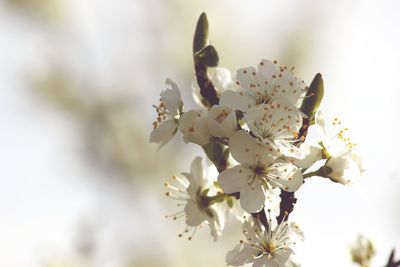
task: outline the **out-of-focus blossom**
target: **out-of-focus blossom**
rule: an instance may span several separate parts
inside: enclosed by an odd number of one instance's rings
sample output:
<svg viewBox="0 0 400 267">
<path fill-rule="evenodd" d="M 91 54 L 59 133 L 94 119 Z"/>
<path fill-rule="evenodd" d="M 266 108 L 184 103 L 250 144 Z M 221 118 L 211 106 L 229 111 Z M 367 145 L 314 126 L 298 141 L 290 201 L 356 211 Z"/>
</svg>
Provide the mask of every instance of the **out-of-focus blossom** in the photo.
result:
<svg viewBox="0 0 400 267">
<path fill-rule="evenodd" d="M 362 235 L 358 235 L 356 242 L 354 244 L 350 249 L 351 256 L 354 263 L 358 263 L 361 267 L 368 267 L 370 266 L 370 262 L 373 257 L 375 254 L 375 248 L 371 240 L 370 240 L 366 237 Z"/>
<path fill-rule="evenodd" d="M 304 235 L 296 224 L 285 221 L 278 225 L 271 230 L 272 226 L 265 228 L 263 225 L 256 222 L 250 216 L 249 220 L 243 223 L 243 231 L 246 237 L 246 240 L 237 245 L 233 250 L 229 251 L 226 257 L 227 265 L 240 266 L 251 262 L 253 267 L 273 267 L 290 266 L 291 263 L 290 258 L 294 253 L 292 249 L 293 245 L 299 240 L 304 240 Z"/>
</svg>

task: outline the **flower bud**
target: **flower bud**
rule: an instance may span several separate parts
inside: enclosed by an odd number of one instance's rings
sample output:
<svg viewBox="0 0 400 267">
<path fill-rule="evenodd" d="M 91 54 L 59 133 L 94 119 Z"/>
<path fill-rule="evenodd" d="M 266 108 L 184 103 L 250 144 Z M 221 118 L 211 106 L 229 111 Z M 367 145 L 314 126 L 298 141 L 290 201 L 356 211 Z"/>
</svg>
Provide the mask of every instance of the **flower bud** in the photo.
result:
<svg viewBox="0 0 400 267">
<path fill-rule="evenodd" d="M 334 182 L 340 183 L 345 185 L 350 183 L 353 178 L 359 176 L 363 170 L 359 161 L 358 155 L 352 152 L 348 152 L 337 156 L 331 157 L 327 160 L 324 166 L 319 169 L 318 173 L 319 175 L 328 178 Z"/>
<path fill-rule="evenodd" d="M 314 118 L 315 114 L 318 109 L 323 97 L 324 93 L 324 86 L 322 76 L 319 72 L 315 76 L 308 89 L 305 97 L 300 108 L 301 111 L 309 118 L 311 126 L 313 123 L 314 125 Z"/>
<path fill-rule="evenodd" d="M 209 34 L 209 26 L 207 17 L 205 13 L 202 13 L 198 19 L 195 31 L 193 42 L 193 53 L 195 53 L 203 48 L 208 44 L 209 40 L 208 36 Z"/>
</svg>

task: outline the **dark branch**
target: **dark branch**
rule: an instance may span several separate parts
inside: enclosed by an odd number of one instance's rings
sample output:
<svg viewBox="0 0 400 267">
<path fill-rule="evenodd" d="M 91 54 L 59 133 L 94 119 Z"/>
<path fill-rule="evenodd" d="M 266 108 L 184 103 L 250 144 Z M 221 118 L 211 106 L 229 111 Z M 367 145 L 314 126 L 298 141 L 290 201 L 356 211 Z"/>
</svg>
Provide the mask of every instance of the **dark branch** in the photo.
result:
<svg viewBox="0 0 400 267">
<path fill-rule="evenodd" d="M 195 73 L 198 85 L 199 85 L 200 91 L 201 96 L 208 102 L 208 106 L 218 105 L 219 103 L 219 99 L 215 88 L 208 76 L 207 71 L 207 65 L 200 60 L 195 60 Z"/>
<path fill-rule="evenodd" d="M 293 211 L 294 207 L 294 205 L 297 201 L 297 200 L 294 195 L 294 192 L 289 192 L 282 190 L 281 189 L 280 199 L 281 197 L 280 208 L 280 213 L 278 217 L 275 219 L 277 219 L 277 223 L 280 224 L 283 220 L 287 221 L 290 213 Z"/>
<path fill-rule="evenodd" d="M 256 218 L 261 222 L 259 223 L 262 223 L 266 229 L 269 229 L 269 223 L 264 209 L 260 210 L 262 211 L 256 213 L 252 213 L 251 215 Z"/>
<path fill-rule="evenodd" d="M 386 267 L 399 267 L 400 265 L 400 261 L 398 261 L 396 262 L 394 258 L 395 256 L 395 249 L 393 249 L 389 257 L 388 262 L 385 266 Z"/>
</svg>

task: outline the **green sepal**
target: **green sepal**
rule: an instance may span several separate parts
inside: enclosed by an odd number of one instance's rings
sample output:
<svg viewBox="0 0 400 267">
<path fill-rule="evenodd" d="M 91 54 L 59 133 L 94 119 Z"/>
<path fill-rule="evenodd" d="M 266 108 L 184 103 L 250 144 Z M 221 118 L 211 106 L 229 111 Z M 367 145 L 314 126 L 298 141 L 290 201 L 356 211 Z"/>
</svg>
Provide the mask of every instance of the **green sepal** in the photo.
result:
<svg viewBox="0 0 400 267">
<path fill-rule="evenodd" d="M 232 197 L 228 197 L 227 200 L 227 204 L 230 209 L 232 209 L 234 204 L 233 202 L 233 198 Z"/>
<path fill-rule="evenodd" d="M 225 158 L 228 159 L 228 158 L 230 154 L 230 150 L 228 146 L 223 152 Z"/>
<path fill-rule="evenodd" d="M 218 66 L 219 62 L 219 58 L 218 53 L 215 48 L 215 47 L 211 45 L 207 45 L 198 51 L 194 54 L 196 60 L 199 60 L 209 67 L 214 67 Z"/>
<path fill-rule="evenodd" d="M 193 54 L 194 54 L 205 47 L 208 44 L 209 40 L 208 38 L 209 34 L 209 26 L 207 17 L 205 13 L 203 12 L 198 19 L 195 31 L 193 42 Z"/>
<path fill-rule="evenodd" d="M 203 191 L 201 193 L 202 196 L 207 196 L 210 190 L 208 187 L 207 189 L 206 189 Z"/>
<path fill-rule="evenodd" d="M 207 215 L 211 217 L 212 218 L 214 218 L 214 215 L 210 209 L 206 209 L 205 211 Z"/>
<path fill-rule="evenodd" d="M 307 91 L 305 98 L 304 98 L 301 106 L 300 109 L 304 114 L 308 116 L 310 124 L 311 125 L 315 123 L 315 114 L 317 111 L 324 95 L 324 86 L 322 76 L 320 73 L 317 73 L 311 83 Z"/>
</svg>

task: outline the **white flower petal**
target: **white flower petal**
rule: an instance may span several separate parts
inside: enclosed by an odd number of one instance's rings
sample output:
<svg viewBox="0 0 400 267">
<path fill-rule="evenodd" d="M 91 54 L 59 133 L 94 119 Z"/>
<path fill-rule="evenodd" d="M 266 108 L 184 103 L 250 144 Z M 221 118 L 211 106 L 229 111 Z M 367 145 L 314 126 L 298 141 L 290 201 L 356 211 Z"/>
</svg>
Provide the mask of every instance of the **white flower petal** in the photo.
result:
<svg viewBox="0 0 400 267">
<path fill-rule="evenodd" d="M 280 210 L 280 203 L 281 199 L 279 195 L 280 194 L 280 190 L 279 188 L 275 188 L 275 189 L 270 188 L 267 190 L 266 191 L 265 210 L 269 210 L 273 213 L 271 214 L 279 214 Z"/>
<path fill-rule="evenodd" d="M 281 154 L 286 156 L 287 157 L 292 157 L 297 159 L 301 159 L 305 157 L 305 155 L 303 151 L 298 147 L 292 144 L 285 140 L 281 139 L 275 139 L 273 142 L 273 149 L 279 151 L 280 151 Z"/>
<path fill-rule="evenodd" d="M 293 140 L 297 138 L 298 132 L 302 125 L 302 120 L 301 113 L 297 109 L 297 108 L 290 104 L 282 102 L 272 101 L 274 102 L 253 107 L 249 110 L 245 117 L 248 126 L 253 133 L 262 139 L 269 139 L 273 140 L 278 139 Z"/>
<path fill-rule="evenodd" d="M 231 153 L 234 159 L 243 164 L 254 165 L 261 163 L 267 165 L 273 162 L 274 160 L 273 156 L 276 155 L 276 151 L 274 151 L 267 145 L 260 142 L 256 139 L 250 136 L 247 132 L 242 130 L 237 132 L 230 140 L 230 144 L 229 145 Z"/>
<path fill-rule="evenodd" d="M 241 206 L 246 212 L 251 213 L 257 212 L 261 210 L 263 208 L 265 201 L 266 198 L 265 191 L 262 185 L 257 184 L 253 186 L 250 186 L 246 184 L 245 186 L 241 187 L 240 194 L 240 202 Z"/>
<path fill-rule="evenodd" d="M 213 205 L 212 204 L 213 212 L 217 215 L 215 219 L 215 220 L 217 224 L 221 230 L 224 229 L 225 226 L 228 220 L 229 212 L 230 210 L 227 204 L 225 203 L 217 203 Z"/>
<path fill-rule="evenodd" d="M 273 259 L 269 259 L 267 255 L 262 256 L 254 260 L 254 265 L 253 263 L 252 267 L 282 267 Z"/>
<path fill-rule="evenodd" d="M 296 239 L 300 241 L 304 241 L 304 234 L 301 230 L 298 225 L 293 222 L 292 221 L 289 225 L 290 233 L 292 239 Z"/>
<path fill-rule="evenodd" d="M 313 165 L 316 162 L 322 159 L 322 152 L 320 147 L 318 146 L 311 145 L 306 143 L 302 143 L 300 147 L 300 149 L 303 153 L 305 155 L 303 159 L 293 158 L 292 158 L 295 165 L 296 165 L 304 169 L 306 169 Z"/>
<path fill-rule="evenodd" d="M 180 117 L 179 122 L 179 130 L 183 133 L 184 137 L 184 142 L 189 143 L 187 142 L 192 142 L 201 145 L 207 144 L 209 141 L 210 135 L 207 122 L 206 116 L 206 112 L 202 110 L 191 110 L 186 112 Z"/>
<path fill-rule="evenodd" d="M 326 126 L 325 119 L 321 111 L 318 111 L 315 115 L 315 125 L 317 126 L 317 130 L 318 130 L 323 140 L 325 138 L 326 134 Z"/>
<path fill-rule="evenodd" d="M 248 242 L 249 240 L 254 241 L 258 239 L 258 235 L 259 233 L 264 231 L 265 230 L 262 224 L 255 224 L 254 221 L 255 220 L 253 216 L 249 216 L 249 218 L 243 222 L 242 227 L 244 233 L 245 233 Z"/>
<path fill-rule="evenodd" d="M 161 93 L 161 99 L 165 106 L 168 111 L 174 116 L 179 115 L 180 111 L 181 111 L 182 105 L 181 95 L 178 87 L 176 83 L 169 79 L 167 79 L 165 83 L 171 87 L 166 89 Z"/>
<path fill-rule="evenodd" d="M 218 67 L 210 69 L 210 78 L 217 91 L 221 93 L 225 90 L 232 88 L 234 83 L 233 80 L 231 72 L 228 69 L 220 67 Z"/>
<path fill-rule="evenodd" d="M 236 266 L 240 266 L 254 261 L 254 257 L 257 255 L 258 251 L 255 249 L 247 245 L 243 244 L 238 244 L 235 248 L 227 253 L 226 258 L 226 263 L 229 265 Z"/>
<path fill-rule="evenodd" d="M 239 192 L 242 187 L 247 184 L 247 181 L 250 174 L 248 170 L 242 166 L 240 165 L 235 166 L 235 167 L 225 170 L 219 174 L 218 178 L 218 182 L 220 186 L 224 191 L 227 194 L 236 193 L 234 192 Z"/>
<path fill-rule="evenodd" d="M 197 157 L 192 161 L 190 169 L 192 175 L 193 181 L 189 181 L 198 187 L 201 187 L 203 183 L 204 179 L 203 172 L 202 159 L 201 157 Z"/>
<path fill-rule="evenodd" d="M 260 76 L 259 74 L 254 67 L 248 67 L 240 69 L 237 72 L 236 78 L 239 82 L 241 87 L 247 90 L 255 90 L 253 89 L 257 87 L 257 84 L 260 84 Z"/>
<path fill-rule="evenodd" d="M 189 184 L 187 188 L 186 187 L 186 191 L 188 195 L 191 199 L 196 199 L 197 195 L 197 192 L 199 188 L 199 185 L 193 181 L 195 181 L 195 180 L 192 173 L 188 173 L 184 172 L 181 174 L 186 177 L 186 178 L 189 182 Z"/>
<path fill-rule="evenodd" d="M 213 241 L 217 241 L 219 237 L 222 233 L 222 230 L 217 223 L 217 221 L 211 218 L 208 220 L 208 224 L 210 228 L 210 233 L 213 238 Z M 213 214 L 215 214 L 214 212 Z"/>
<path fill-rule="evenodd" d="M 287 250 L 276 255 L 275 254 L 274 260 L 277 264 L 277 266 L 285 266 L 293 252 L 289 247 Z"/>
<path fill-rule="evenodd" d="M 332 157 L 327 160 L 325 164 L 325 166 L 329 167 L 332 171 L 332 172 L 328 174 L 328 179 L 329 177 L 332 181 L 346 185 L 347 183 L 348 185 L 350 181 L 349 177 L 346 177 L 345 172 L 348 168 L 349 170 L 350 162 L 347 154 L 345 155 L 341 155 L 336 157 Z"/>
<path fill-rule="evenodd" d="M 177 124 L 174 120 L 166 120 L 161 123 L 157 128 L 153 129 L 153 130 L 150 135 L 150 142 L 153 143 L 158 143 L 160 144 L 159 148 L 160 148 L 168 142 L 173 137 L 177 130 L 178 125 Z"/>
<path fill-rule="evenodd" d="M 210 131 L 210 134 L 216 137 L 229 137 L 233 135 L 236 131 L 237 125 L 236 115 L 234 110 L 229 107 L 220 105 L 214 105 L 209 111 L 207 117 L 208 127 Z"/>
<path fill-rule="evenodd" d="M 277 81 L 277 85 L 274 91 L 274 99 L 279 100 L 283 100 L 292 103 L 294 106 L 298 101 L 300 97 L 300 96 L 304 94 L 306 90 L 306 85 L 305 87 L 304 81 L 300 80 L 295 77 L 287 70 L 281 73 L 282 77 Z"/>
<path fill-rule="evenodd" d="M 270 173 L 269 178 L 271 184 L 289 192 L 293 192 L 297 190 L 303 183 L 303 177 L 300 169 L 294 165 L 289 163 L 276 163 L 272 165 L 273 168 Z"/>
<path fill-rule="evenodd" d="M 279 71 L 276 65 L 272 62 L 268 60 L 265 59 L 264 58 L 258 66 L 258 70 L 263 77 L 270 79 L 274 76 L 273 75 L 277 76 L 279 73 Z"/>
<path fill-rule="evenodd" d="M 204 212 L 201 211 L 198 206 L 196 202 L 192 200 L 189 200 L 186 205 L 184 209 L 184 210 L 186 214 L 186 224 L 189 226 L 197 226 L 204 222 L 206 218 Z"/>
<path fill-rule="evenodd" d="M 235 110 L 240 110 L 244 112 L 246 112 L 252 105 L 256 104 L 256 101 L 252 98 L 245 92 L 242 91 L 244 90 L 234 91 L 228 90 L 223 92 L 220 96 L 220 105 L 228 106 L 234 109 Z"/>
</svg>

